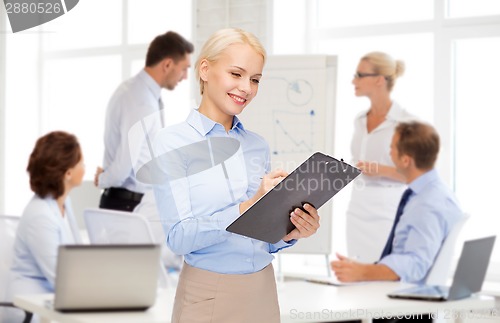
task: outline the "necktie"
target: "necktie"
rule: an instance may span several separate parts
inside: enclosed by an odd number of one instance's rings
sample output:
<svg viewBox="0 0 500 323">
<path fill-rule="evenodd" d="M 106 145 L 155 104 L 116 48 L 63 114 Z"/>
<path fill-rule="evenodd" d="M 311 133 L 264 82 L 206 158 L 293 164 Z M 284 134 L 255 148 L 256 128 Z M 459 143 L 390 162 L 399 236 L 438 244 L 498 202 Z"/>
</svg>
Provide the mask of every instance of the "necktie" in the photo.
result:
<svg viewBox="0 0 500 323">
<path fill-rule="evenodd" d="M 393 226 L 390 232 L 388 239 L 384 248 L 381 256 L 380 259 L 388 255 L 392 252 L 392 247 L 395 234 L 395 230 L 403 212 L 404 208 L 408 201 L 411 194 L 412 194 L 412 190 L 409 188 L 404 192 L 400 201 L 394 221 Z"/>
<path fill-rule="evenodd" d="M 164 105 L 162 101 L 161 96 L 158 101 L 159 105 L 159 110 L 160 116 L 161 126 L 163 129 L 165 125 L 164 124 Z"/>
</svg>

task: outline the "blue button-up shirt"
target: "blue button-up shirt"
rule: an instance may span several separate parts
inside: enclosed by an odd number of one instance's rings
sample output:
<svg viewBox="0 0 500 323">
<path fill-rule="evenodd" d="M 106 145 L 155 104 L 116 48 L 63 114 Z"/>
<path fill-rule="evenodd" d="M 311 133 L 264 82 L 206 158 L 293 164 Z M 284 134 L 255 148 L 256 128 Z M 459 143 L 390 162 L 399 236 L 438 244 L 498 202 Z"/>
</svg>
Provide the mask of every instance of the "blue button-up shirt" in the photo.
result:
<svg viewBox="0 0 500 323">
<path fill-rule="evenodd" d="M 242 274 L 257 272 L 267 266 L 274 259 L 271 254 L 291 244 L 282 241 L 272 244 L 230 233 L 225 230 L 239 215 L 239 204 L 253 196 L 259 187 L 262 176 L 270 170 L 270 158 L 268 145 L 262 137 L 245 129 L 237 117 L 233 117 L 233 127 L 227 132 L 222 125 L 193 110 L 185 122 L 161 130 L 155 140 L 155 151 L 161 174 L 153 175 L 157 182 L 154 188 L 159 213 L 166 236 L 166 243 L 174 253 L 185 256 L 185 261 L 191 266 L 219 273 Z"/>
<path fill-rule="evenodd" d="M 378 262 L 391 268 L 400 278 L 402 282 L 423 283 L 427 274 L 435 259 L 446 237 L 450 231 L 463 215 L 458 203 L 454 195 L 439 178 L 436 170 L 432 170 L 419 177 L 409 184 L 413 193 L 405 207 L 400 220 L 397 225 L 393 245 L 392 253 Z"/>
</svg>

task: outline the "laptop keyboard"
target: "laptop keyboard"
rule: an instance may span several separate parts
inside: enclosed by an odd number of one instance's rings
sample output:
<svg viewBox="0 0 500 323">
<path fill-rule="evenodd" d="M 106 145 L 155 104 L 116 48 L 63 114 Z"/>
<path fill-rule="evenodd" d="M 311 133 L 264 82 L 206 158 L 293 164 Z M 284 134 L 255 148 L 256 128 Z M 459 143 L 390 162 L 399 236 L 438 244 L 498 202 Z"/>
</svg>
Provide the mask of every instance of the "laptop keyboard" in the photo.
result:
<svg viewBox="0 0 500 323">
<path fill-rule="evenodd" d="M 420 286 L 410 290 L 407 290 L 409 293 L 423 295 L 430 295 L 447 296 L 449 291 L 449 287 L 443 286 Z"/>
</svg>

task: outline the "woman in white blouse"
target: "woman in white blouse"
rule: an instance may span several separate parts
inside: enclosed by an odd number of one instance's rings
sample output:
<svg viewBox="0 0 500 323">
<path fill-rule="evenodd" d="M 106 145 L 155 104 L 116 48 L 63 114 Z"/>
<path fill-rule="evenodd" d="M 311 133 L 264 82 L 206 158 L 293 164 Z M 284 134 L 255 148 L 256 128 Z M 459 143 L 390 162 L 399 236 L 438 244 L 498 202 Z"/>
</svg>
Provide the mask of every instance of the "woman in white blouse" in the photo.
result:
<svg viewBox="0 0 500 323">
<path fill-rule="evenodd" d="M 54 131 L 38 139 L 29 159 L 27 169 L 30 179 L 30 185 L 34 195 L 27 205 L 22 215 L 17 231 L 14 246 L 14 255 L 7 295 L 10 300 L 17 294 L 49 293 L 54 291 L 54 285 L 58 248 L 62 244 L 73 244 L 81 242 L 77 223 L 74 217 L 68 195 L 73 188 L 81 184 L 85 170 L 80 146 L 75 136 L 61 131 Z"/>
<path fill-rule="evenodd" d="M 415 119 L 412 115 L 407 112 L 391 99 L 391 93 L 396 81 L 404 72 L 404 62 L 394 59 L 386 53 L 378 52 L 371 52 L 361 58 L 352 82 L 355 88 L 355 96 L 360 97 L 367 97 L 370 101 L 369 109 L 361 113 L 355 118 L 354 127 L 354 133 L 351 144 L 352 161 L 363 173 L 354 185 L 347 213 L 347 249 L 349 256 L 364 262 L 373 262 L 379 259 L 393 223 L 399 201 L 405 188 L 404 179 L 401 174 L 397 173 L 390 157 L 390 142 L 396 126 L 399 122 Z"/>
</svg>

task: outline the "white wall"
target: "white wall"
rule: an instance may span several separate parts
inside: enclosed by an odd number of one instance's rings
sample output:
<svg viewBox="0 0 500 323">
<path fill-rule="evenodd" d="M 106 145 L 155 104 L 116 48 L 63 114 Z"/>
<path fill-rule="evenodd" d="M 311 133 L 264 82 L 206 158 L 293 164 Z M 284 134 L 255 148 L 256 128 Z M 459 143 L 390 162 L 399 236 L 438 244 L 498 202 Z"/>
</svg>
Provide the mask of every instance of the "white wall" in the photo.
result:
<svg viewBox="0 0 500 323">
<path fill-rule="evenodd" d="M 4 159 L 5 153 L 5 144 L 4 146 L 5 138 L 5 86 L 0 86 L 0 179 L 5 178 L 5 163 Z M 6 63 L 5 59 L 6 51 L 6 46 L 5 37 L 0 37 L 0 84 L 6 84 L 6 73 L 5 69 Z M 6 20 L 5 7 L 0 5 L 0 32 L 6 29 Z M 4 213 L 3 212 L 4 200 L 4 194 L 0 194 L 0 212 Z M 5 182 L 2 180 L 0 180 L 0 192 L 5 192 Z"/>
</svg>

